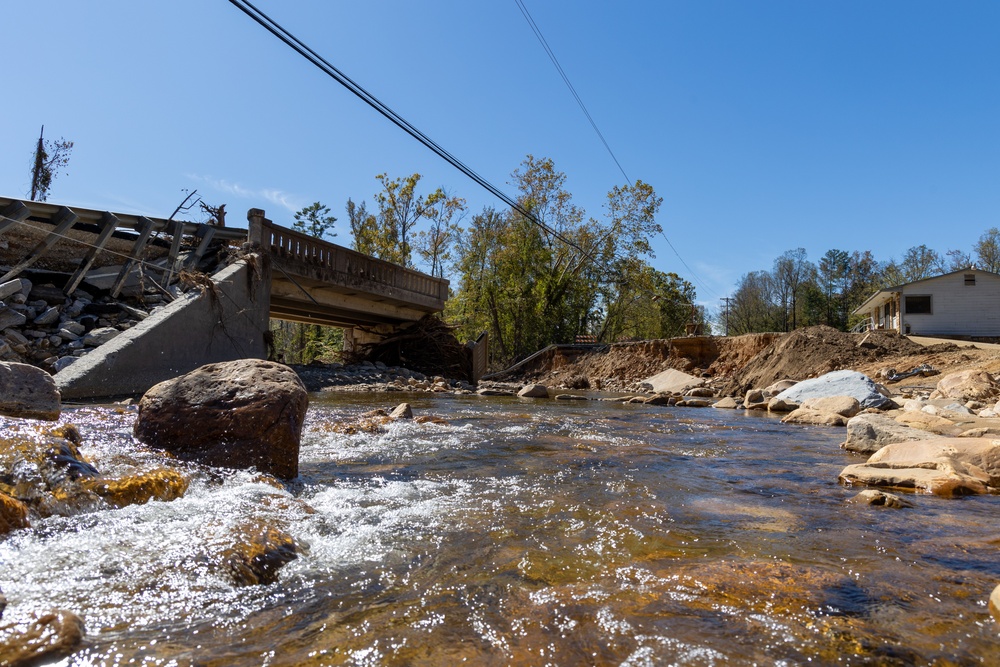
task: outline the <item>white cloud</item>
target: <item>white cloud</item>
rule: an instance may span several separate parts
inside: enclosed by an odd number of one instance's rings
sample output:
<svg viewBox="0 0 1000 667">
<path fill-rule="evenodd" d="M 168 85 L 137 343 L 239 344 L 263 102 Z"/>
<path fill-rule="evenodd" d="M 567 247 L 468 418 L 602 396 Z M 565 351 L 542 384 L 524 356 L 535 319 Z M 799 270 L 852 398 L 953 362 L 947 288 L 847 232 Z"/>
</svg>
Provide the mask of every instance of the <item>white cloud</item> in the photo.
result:
<svg viewBox="0 0 1000 667">
<path fill-rule="evenodd" d="M 293 213 L 299 210 L 304 206 L 295 195 L 273 188 L 265 188 L 253 189 L 230 181 L 209 176 L 194 174 L 186 174 L 187 177 L 219 192 L 251 201 L 255 206 L 260 207 L 261 199 L 282 207 Z"/>
</svg>

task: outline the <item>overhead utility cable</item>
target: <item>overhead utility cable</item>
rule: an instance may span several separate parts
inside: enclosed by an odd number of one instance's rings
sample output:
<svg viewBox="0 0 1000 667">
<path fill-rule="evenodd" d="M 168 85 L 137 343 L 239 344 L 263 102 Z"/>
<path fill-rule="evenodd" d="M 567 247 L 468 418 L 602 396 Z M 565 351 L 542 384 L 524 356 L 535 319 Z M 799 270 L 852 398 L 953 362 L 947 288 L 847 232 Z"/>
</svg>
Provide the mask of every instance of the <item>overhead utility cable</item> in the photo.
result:
<svg viewBox="0 0 1000 667">
<path fill-rule="evenodd" d="M 540 30 L 522 0 L 515 0 L 522 14 L 559 74 L 589 122 L 627 182 L 632 183 L 630 179 L 623 168 L 586 107 L 582 99 L 578 94 Z"/>
<path fill-rule="evenodd" d="M 618 168 L 625 178 L 627 183 L 632 183 L 630 179 L 608 143 L 563 69 L 550 46 L 522 0 L 514 0 L 523 16 L 565 84 Z M 701 285 L 710 293 L 715 294 L 687 264 L 661 228 L 660 233 L 680 262 Z"/>
<path fill-rule="evenodd" d="M 235 6 L 260 25 L 326 74 L 342 85 L 394 124 L 537 226 L 555 238 L 576 249 L 586 257 L 592 257 L 591 253 L 586 252 L 578 245 L 544 223 L 514 199 L 502 191 L 431 139 L 370 93 L 257 8 L 247 0 L 228 0 Z"/>
</svg>

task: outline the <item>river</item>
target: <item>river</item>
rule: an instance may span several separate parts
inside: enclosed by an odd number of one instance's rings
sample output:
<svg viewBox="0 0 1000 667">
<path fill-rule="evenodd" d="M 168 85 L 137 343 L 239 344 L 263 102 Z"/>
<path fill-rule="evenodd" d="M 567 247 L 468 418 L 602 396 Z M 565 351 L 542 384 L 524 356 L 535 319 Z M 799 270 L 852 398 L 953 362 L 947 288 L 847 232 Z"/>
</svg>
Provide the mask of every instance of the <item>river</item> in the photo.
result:
<svg viewBox="0 0 1000 667">
<path fill-rule="evenodd" d="M 5 621 L 34 610 L 67 609 L 85 618 L 85 644 L 60 665 L 599 665 L 1000 664 L 1000 629 L 985 604 L 1000 579 L 1000 495 L 949 499 L 911 494 L 913 507 L 895 510 L 847 503 L 860 490 L 839 486 L 837 472 L 858 458 L 839 449 L 844 429 L 785 425 L 770 417 L 726 410 L 657 407 L 633 404 L 405 395 L 417 414 L 443 416 L 447 424 L 396 421 L 379 433 L 342 434 L 331 422 L 400 401 L 400 394 L 313 394 L 300 453 L 300 478 L 281 487 L 250 473 L 198 469 L 184 498 L 41 520 L 0 540 L 0 587 L 9 600 Z M 212 566 L 211 554 L 248 526 L 273 526 L 292 535 L 304 551 L 269 585 L 238 586 Z M 63 413 L 83 432 L 83 452 L 105 475 L 150 466 L 158 455 L 135 448 L 131 438 L 133 411 L 94 407 Z"/>
</svg>

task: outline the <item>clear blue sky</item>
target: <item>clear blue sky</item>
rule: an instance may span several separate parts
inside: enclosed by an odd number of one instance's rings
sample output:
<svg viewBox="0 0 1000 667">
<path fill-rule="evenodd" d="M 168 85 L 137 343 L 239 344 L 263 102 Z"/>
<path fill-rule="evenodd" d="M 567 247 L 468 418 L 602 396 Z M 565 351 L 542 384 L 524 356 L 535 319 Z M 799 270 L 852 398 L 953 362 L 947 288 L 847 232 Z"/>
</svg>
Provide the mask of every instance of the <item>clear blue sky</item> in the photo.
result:
<svg viewBox="0 0 1000 667">
<path fill-rule="evenodd" d="M 783 251 L 802 246 L 814 262 L 828 249 L 870 250 L 881 260 L 900 257 L 912 245 L 969 251 L 982 232 L 1000 224 L 1000 1 L 906 0 L 706 0 L 623 2 L 525 0 L 526 5 L 630 178 L 650 182 L 664 199 L 659 221 L 689 270 L 660 237 L 653 266 L 694 281 L 701 302 L 714 308 L 744 272 L 768 268 Z M 320 199 L 340 218 L 337 241 L 349 246 L 343 210 L 347 198 L 372 200 L 378 174 L 422 173 L 428 190 L 441 186 L 468 200 L 472 213 L 497 201 L 283 45 L 225 0 L 39 0 L 4 3 L 4 102 L 0 116 L 0 194 L 23 197 L 29 187 L 31 151 L 42 123 L 48 138 L 66 137 L 76 142 L 67 173 L 56 177 L 49 201 L 166 217 L 191 188 L 212 204 L 226 203 L 231 226 L 243 225 L 247 208 L 261 207 L 278 223 L 291 224 L 293 211 Z M 257 6 L 490 181 L 513 194 L 508 175 L 528 153 L 554 159 L 578 205 L 597 218 L 608 189 L 625 181 L 544 53 L 513 0 L 383 1 L 375 2 L 257 0 Z"/>
</svg>

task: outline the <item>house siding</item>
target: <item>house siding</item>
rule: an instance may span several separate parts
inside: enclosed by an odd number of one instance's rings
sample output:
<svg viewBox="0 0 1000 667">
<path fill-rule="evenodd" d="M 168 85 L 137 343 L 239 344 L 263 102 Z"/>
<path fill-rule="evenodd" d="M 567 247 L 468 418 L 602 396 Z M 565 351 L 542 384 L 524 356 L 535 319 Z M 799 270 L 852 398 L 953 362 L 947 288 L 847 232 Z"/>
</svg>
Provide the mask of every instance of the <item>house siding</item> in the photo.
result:
<svg viewBox="0 0 1000 667">
<path fill-rule="evenodd" d="M 1000 337 L 1000 276 L 986 272 L 972 270 L 950 274 L 904 286 L 902 290 L 902 302 L 903 333 L 908 328 L 911 335 L 933 335 L 991 337 Z M 905 300 L 907 295 L 931 295 L 931 312 L 927 314 L 911 314 L 905 312 Z M 976 274 L 975 285 L 965 285 L 965 274 Z"/>
</svg>

